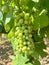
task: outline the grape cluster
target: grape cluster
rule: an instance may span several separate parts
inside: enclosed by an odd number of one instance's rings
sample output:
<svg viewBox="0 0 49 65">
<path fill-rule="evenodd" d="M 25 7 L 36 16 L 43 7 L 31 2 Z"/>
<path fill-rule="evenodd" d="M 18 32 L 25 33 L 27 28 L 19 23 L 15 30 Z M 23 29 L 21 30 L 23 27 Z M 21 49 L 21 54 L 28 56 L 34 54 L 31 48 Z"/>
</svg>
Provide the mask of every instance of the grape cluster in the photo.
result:
<svg viewBox="0 0 49 65">
<path fill-rule="evenodd" d="M 20 13 L 19 16 L 16 16 L 16 29 L 15 33 L 16 41 L 16 50 L 20 53 L 24 53 L 29 55 L 33 53 L 33 47 L 34 47 L 31 31 L 32 33 L 32 17 L 28 15 L 30 14 L 27 13 Z"/>
</svg>

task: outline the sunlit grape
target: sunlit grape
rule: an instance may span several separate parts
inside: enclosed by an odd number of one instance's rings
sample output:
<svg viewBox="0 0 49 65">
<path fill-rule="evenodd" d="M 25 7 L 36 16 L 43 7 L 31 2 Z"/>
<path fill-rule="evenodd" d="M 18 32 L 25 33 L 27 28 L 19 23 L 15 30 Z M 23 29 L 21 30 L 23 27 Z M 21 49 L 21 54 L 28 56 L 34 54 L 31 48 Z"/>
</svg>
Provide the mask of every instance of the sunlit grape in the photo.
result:
<svg viewBox="0 0 49 65">
<path fill-rule="evenodd" d="M 22 53 L 23 52 L 27 50 L 27 47 L 25 45 L 22 49 Z"/>
<path fill-rule="evenodd" d="M 23 45 L 23 44 L 19 44 L 19 45 L 22 49 Z"/>
<path fill-rule="evenodd" d="M 20 48 L 18 51 L 21 52 Z"/>
<path fill-rule="evenodd" d="M 26 42 L 23 42 L 24 45 L 26 45 Z"/>
<path fill-rule="evenodd" d="M 27 50 L 30 50 L 30 47 L 27 47 Z"/>
<path fill-rule="evenodd" d="M 20 36 L 18 37 L 22 37 L 22 33 L 17 34 Z"/>
<path fill-rule="evenodd" d="M 28 40 L 27 44 L 30 45 L 30 42 Z"/>
<path fill-rule="evenodd" d="M 29 18 L 29 13 L 26 13 L 25 16 L 25 20 L 28 20 Z"/>
<path fill-rule="evenodd" d="M 25 39 L 25 35 L 23 35 L 24 40 Z"/>
<path fill-rule="evenodd" d="M 16 29 L 15 34 L 17 39 L 16 43 L 17 41 L 16 46 L 17 44 L 16 48 L 17 46 L 16 50 L 20 53 L 20 52 L 23 53 L 28 54 L 26 55 L 31 55 L 32 53 L 33 47 L 34 45 L 33 44 L 32 33 L 31 35 L 32 29 L 32 23 L 30 19 L 30 17 L 28 13 L 23 13 L 19 14 L 19 16 L 20 18 L 16 21 L 17 25 L 16 24 Z"/>
<path fill-rule="evenodd" d="M 30 34 L 29 37 L 32 38 L 32 34 Z"/>
</svg>

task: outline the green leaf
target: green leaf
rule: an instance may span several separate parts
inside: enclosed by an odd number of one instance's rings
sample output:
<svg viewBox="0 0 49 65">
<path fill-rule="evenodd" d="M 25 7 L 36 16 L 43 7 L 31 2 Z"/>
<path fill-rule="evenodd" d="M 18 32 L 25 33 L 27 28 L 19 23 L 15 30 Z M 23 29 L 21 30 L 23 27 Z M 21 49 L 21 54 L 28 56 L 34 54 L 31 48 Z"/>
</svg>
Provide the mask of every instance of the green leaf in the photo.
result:
<svg viewBox="0 0 49 65">
<path fill-rule="evenodd" d="M 0 0 L 0 5 L 2 2 L 2 0 Z"/>
<path fill-rule="evenodd" d="M 35 44 L 35 48 L 37 45 L 37 49 L 39 47 L 42 49 L 46 49 L 46 46 L 42 38 L 40 37 L 42 36 L 40 36 L 36 34 L 37 35 L 34 35 Z"/>
<path fill-rule="evenodd" d="M 44 14 L 43 14 L 39 16 L 35 16 L 37 17 L 34 19 L 33 29 L 36 30 L 40 28 L 43 28 L 49 25 L 49 23 L 48 16 Z"/>
<path fill-rule="evenodd" d="M 41 65 L 39 61 L 38 60 L 34 60 L 34 61 L 33 65 Z"/>
<path fill-rule="evenodd" d="M 4 27 L 7 33 L 13 26 L 14 28 L 14 22 L 13 15 L 9 13 L 8 14 L 4 14 L 4 22 L 3 20 Z"/>
<path fill-rule="evenodd" d="M 36 42 L 35 45 L 35 52 L 36 52 L 42 57 L 48 56 L 47 55 L 47 53 L 42 50 L 46 47 L 45 46 L 43 43 L 40 43 Z"/>
<path fill-rule="evenodd" d="M 13 65 L 33 65 L 30 63 L 25 63 L 29 60 L 28 59 L 26 55 L 24 56 L 21 54 L 17 54 L 14 60 L 14 61 Z M 16 62 L 16 63 L 15 64 L 15 62 Z"/>
<path fill-rule="evenodd" d="M 45 49 L 46 49 L 46 45 L 42 42 L 37 42 L 34 44 L 35 48 L 33 53 L 33 57 L 37 59 L 39 58 L 39 54 L 42 58 L 43 57 L 47 56 L 47 53 L 42 50 Z"/>
<path fill-rule="evenodd" d="M 27 65 L 34 65 L 30 63 L 26 63 L 28 64 L 24 64 Z"/>
<path fill-rule="evenodd" d="M 0 24 L 0 34 L 2 31 L 3 27 L 1 23 Z"/>
<path fill-rule="evenodd" d="M 49 0 L 40 0 L 39 2 L 41 6 L 41 8 L 45 9 L 49 9 Z"/>
<path fill-rule="evenodd" d="M 14 29 L 12 28 L 8 34 L 8 38 L 12 38 L 10 37 L 14 36 Z"/>
<path fill-rule="evenodd" d="M 4 26 L 4 27 L 7 33 L 10 29 L 10 28 L 9 24 L 5 25 Z"/>
<path fill-rule="evenodd" d="M 10 22 L 12 18 L 12 14 L 6 14 L 5 23 L 5 25 L 9 23 Z"/>
<path fill-rule="evenodd" d="M 45 32 L 48 38 L 49 38 L 49 27 L 48 25 L 45 29 Z"/>
<path fill-rule="evenodd" d="M 3 19 L 3 14 L 1 10 L 0 12 L 0 21 L 4 20 Z"/>
<path fill-rule="evenodd" d="M 42 51 L 44 50 L 39 50 L 40 52 L 39 53 L 42 58 L 47 56 L 48 55 L 47 52 Z"/>
<path fill-rule="evenodd" d="M 8 40 L 11 42 L 13 50 L 15 51 L 16 49 L 16 44 L 15 37 L 12 37 Z"/>
<path fill-rule="evenodd" d="M 34 49 L 33 56 L 34 58 L 39 59 L 39 55 L 37 51 L 35 50 Z"/>
<path fill-rule="evenodd" d="M 36 34 L 34 34 L 34 39 L 37 43 L 38 42 L 44 41 L 43 40 L 40 35 Z"/>
<path fill-rule="evenodd" d="M 40 30 L 40 34 L 42 37 L 48 37 L 49 39 L 49 24 L 48 26 L 43 28 Z M 45 35 L 46 35 L 47 36 L 45 36 Z"/>
</svg>

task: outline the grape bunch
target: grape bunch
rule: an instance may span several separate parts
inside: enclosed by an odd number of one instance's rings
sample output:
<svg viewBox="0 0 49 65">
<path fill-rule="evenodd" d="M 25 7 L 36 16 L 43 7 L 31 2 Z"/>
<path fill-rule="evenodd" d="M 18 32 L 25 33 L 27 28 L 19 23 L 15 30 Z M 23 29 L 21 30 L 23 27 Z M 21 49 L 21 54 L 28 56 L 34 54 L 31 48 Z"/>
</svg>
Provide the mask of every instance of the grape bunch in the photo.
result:
<svg viewBox="0 0 49 65">
<path fill-rule="evenodd" d="M 31 34 L 32 30 L 32 19 L 34 18 L 27 13 L 23 12 L 24 13 L 20 13 L 17 17 L 16 15 L 16 28 L 15 32 L 16 42 L 16 50 L 20 53 L 24 53 L 28 55 L 31 55 L 33 52 L 34 45 L 32 37 L 32 32 Z"/>
</svg>

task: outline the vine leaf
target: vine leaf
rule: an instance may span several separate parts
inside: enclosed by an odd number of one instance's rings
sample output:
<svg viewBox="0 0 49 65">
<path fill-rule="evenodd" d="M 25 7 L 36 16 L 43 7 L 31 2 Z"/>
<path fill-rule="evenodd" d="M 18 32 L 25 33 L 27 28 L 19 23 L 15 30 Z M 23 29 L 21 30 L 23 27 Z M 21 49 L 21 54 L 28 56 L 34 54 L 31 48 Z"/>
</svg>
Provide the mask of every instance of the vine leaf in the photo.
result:
<svg viewBox="0 0 49 65">
<path fill-rule="evenodd" d="M 0 21 L 4 20 L 3 19 L 3 14 L 1 10 L 0 12 Z"/>
<path fill-rule="evenodd" d="M 35 54 L 36 51 L 37 53 L 37 55 L 33 55 L 38 59 L 37 56 L 41 56 L 42 58 L 47 56 L 47 53 L 44 51 L 42 50 L 45 49 L 45 45 L 41 42 L 40 43 L 36 42 L 35 44 L 35 48 L 34 53 Z"/>
<path fill-rule="evenodd" d="M 9 39 L 12 45 L 12 47 L 15 53 L 16 47 L 16 43 L 14 35 L 13 37 L 12 37 Z"/>
<path fill-rule="evenodd" d="M 12 28 L 8 34 L 8 38 L 12 38 L 10 37 L 14 36 L 14 29 Z"/>
<path fill-rule="evenodd" d="M 14 22 L 13 15 L 9 13 L 8 14 L 4 14 L 4 21 L 3 22 L 6 33 L 7 32 L 14 26 Z"/>
<path fill-rule="evenodd" d="M 34 61 L 33 65 L 41 65 L 39 61 L 38 60 L 34 60 Z"/>
<path fill-rule="evenodd" d="M 14 60 L 14 61 L 13 65 L 34 65 L 30 63 L 26 63 L 29 59 L 28 60 L 26 55 L 24 56 L 21 54 L 17 54 Z"/>
<path fill-rule="evenodd" d="M 43 14 L 41 15 L 36 17 L 34 21 L 33 28 L 35 30 L 40 29 L 38 28 L 43 28 L 49 25 L 49 20 L 47 15 Z"/>
<path fill-rule="evenodd" d="M 49 24 L 48 26 L 41 29 L 40 31 L 40 35 L 44 37 L 45 37 L 45 34 L 49 39 Z"/>
<path fill-rule="evenodd" d="M 5 25 L 9 23 L 11 21 L 12 15 L 13 14 L 6 14 L 5 23 Z"/>
</svg>

